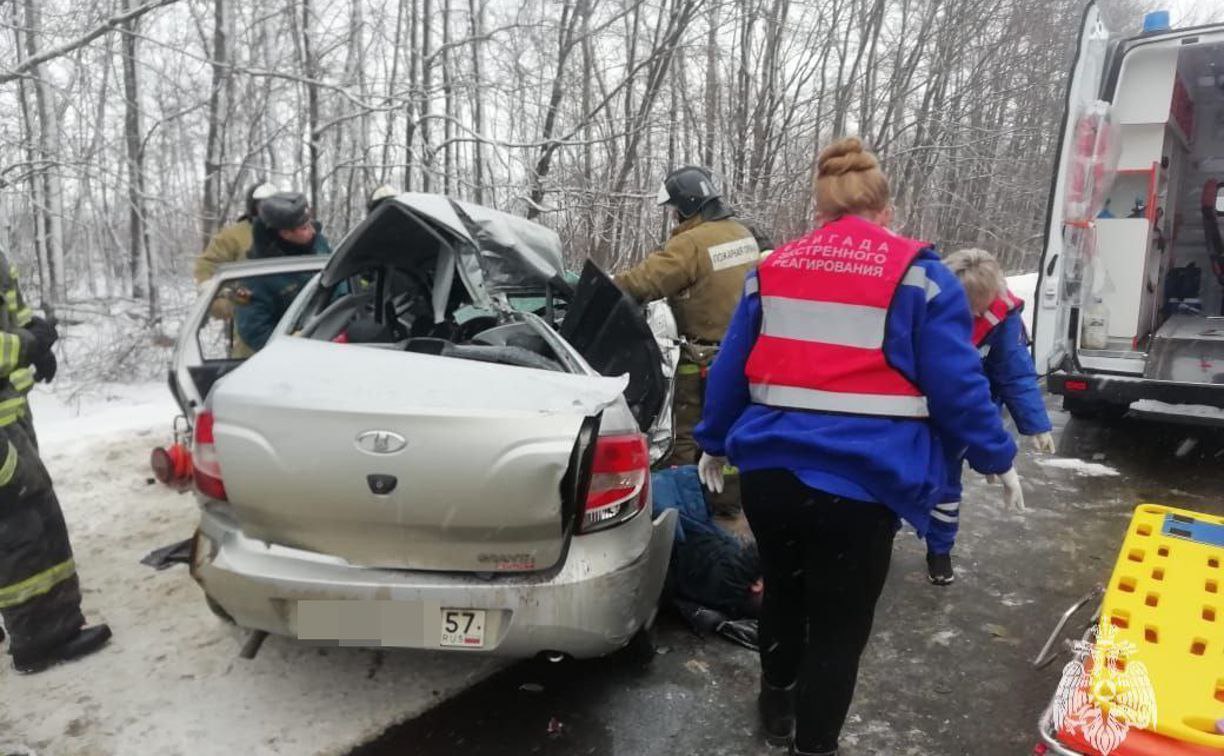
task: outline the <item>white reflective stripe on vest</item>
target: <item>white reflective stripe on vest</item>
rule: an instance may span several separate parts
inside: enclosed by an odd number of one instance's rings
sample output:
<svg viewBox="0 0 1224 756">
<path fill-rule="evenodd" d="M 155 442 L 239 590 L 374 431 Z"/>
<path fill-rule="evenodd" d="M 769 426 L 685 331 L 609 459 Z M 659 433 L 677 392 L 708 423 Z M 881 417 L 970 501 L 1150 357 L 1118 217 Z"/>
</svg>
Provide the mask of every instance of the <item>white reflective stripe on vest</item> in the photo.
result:
<svg viewBox="0 0 1224 756">
<path fill-rule="evenodd" d="M 746 278 L 744 293 L 745 296 L 759 293 L 759 279 L 755 276 L 751 276 Z"/>
<path fill-rule="evenodd" d="M 755 403 L 776 407 L 785 407 L 808 410 L 897 417 L 924 418 L 929 416 L 926 398 L 921 396 L 902 396 L 837 392 L 778 385 L 752 384 L 750 388 L 750 396 Z"/>
<path fill-rule="evenodd" d="M 761 299 L 763 311 L 762 334 L 772 337 L 868 349 L 880 349 L 883 343 L 887 309 L 868 306 L 798 299 L 764 295 Z"/>
<path fill-rule="evenodd" d="M 984 358 L 987 357 L 991 350 L 991 346 L 988 342 L 979 347 L 978 350 L 980 357 Z"/>
</svg>

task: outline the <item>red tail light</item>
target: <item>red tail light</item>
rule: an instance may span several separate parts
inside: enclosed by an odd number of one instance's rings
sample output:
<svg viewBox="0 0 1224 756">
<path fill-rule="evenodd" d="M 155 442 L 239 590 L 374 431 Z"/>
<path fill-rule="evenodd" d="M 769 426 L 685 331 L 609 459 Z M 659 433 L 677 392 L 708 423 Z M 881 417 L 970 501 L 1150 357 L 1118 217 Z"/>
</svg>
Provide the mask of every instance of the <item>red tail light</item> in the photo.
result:
<svg viewBox="0 0 1224 756">
<path fill-rule="evenodd" d="M 591 479 L 579 532 L 586 533 L 614 526 L 630 519 L 643 509 L 649 501 L 650 467 L 649 453 L 645 437 L 641 433 L 599 437 L 594 451 Z"/>
<path fill-rule="evenodd" d="M 151 452 L 150 463 L 156 479 L 164 484 L 175 486 L 188 484 L 192 477 L 192 466 L 191 453 L 185 444 L 177 442 L 167 447 L 158 447 Z"/>
<path fill-rule="evenodd" d="M 1067 380 L 1064 384 L 1066 391 L 1083 392 L 1088 390 L 1088 382 L 1081 380 Z"/>
<path fill-rule="evenodd" d="M 214 440 L 214 417 L 212 412 L 205 410 L 197 416 L 194 430 L 193 459 L 195 486 L 198 492 L 207 497 L 222 501 L 227 501 L 227 494 L 223 483 Z"/>
</svg>

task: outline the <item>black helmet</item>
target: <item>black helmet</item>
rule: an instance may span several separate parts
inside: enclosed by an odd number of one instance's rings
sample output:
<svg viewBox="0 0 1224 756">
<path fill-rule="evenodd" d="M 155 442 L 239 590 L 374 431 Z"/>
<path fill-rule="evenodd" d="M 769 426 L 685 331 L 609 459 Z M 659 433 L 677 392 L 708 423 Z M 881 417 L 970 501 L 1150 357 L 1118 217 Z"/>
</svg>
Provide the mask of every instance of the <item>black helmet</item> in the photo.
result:
<svg viewBox="0 0 1224 756">
<path fill-rule="evenodd" d="M 258 216 L 258 203 L 274 195 L 279 191 L 276 186 L 267 181 L 262 181 L 253 185 L 248 189 L 246 197 L 246 217 L 253 219 Z"/>
<path fill-rule="evenodd" d="M 704 206 L 720 197 L 709 170 L 695 166 L 684 166 L 670 172 L 663 181 L 657 196 L 657 201 L 660 206 L 667 205 L 674 207 L 682 218 L 689 218 L 697 214 Z"/>
<path fill-rule="evenodd" d="M 289 230 L 297 228 L 305 224 L 310 218 L 309 207 L 305 196 L 297 192 L 281 192 L 259 202 L 258 212 L 260 220 L 267 226 L 274 230 Z"/>
</svg>

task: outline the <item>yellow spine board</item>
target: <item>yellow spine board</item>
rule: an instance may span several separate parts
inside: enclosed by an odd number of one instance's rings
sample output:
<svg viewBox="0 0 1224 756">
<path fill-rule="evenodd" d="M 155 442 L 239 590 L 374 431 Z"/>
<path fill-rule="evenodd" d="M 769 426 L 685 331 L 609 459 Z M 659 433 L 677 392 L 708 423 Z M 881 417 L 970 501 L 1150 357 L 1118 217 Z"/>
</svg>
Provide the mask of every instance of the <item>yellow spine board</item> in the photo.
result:
<svg viewBox="0 0 1224 756">
<path fill-rule="evenodd" d="M 1142 674 L 1149 680 L 1156 704 L 1155 731 L 1176 740 L 1224 748 L 1224 735 L 1216 732 L 1216 721 L 1224 719 L 1224 572 L 1224 547 L 1215 541 L 1224 526 L 1224 518 L 1159 505 L 1142 504 L 1134 512 L 1103 601 L 1099 636 L 1109 636 L 1115 644 L 1128 644 L 1122 665 L 1126 680 Z M 1102 708 L 1108 709 L 1112 703 L 1125 707 L 1125 698 L 1117 698 L 1117 670 L 1094 666 L 1092 688 Z M 1133 701 L 1141 684 L 1134 684 L 1135 690 L 1121 692 Z"/>
</svg>

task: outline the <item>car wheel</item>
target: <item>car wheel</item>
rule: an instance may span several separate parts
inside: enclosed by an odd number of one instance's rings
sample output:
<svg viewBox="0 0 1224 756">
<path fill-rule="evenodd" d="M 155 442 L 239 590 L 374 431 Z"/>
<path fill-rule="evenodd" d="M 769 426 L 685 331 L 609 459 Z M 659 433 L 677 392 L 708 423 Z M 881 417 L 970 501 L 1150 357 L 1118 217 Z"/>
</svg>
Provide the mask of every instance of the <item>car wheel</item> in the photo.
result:
<svg viewBox="0 0 1224 756">
<path fill-rule="evenodd" d="M 227 623 L 232 625 L 236 624 L 235 620 L 228 613 L 225 609 L 210 596 L 205 594 L 205 603 L 211 612 L 220 619 Z"/>
<path fill-rule="evenodd" d="M 656 635 L 652 622 L 637 631 L 631 638 L 628 643 L 618 654 L 627 662 L 641 666 L 645 666 L 651 664 L 658 652 L 656 641 Z"/>
</svg>

